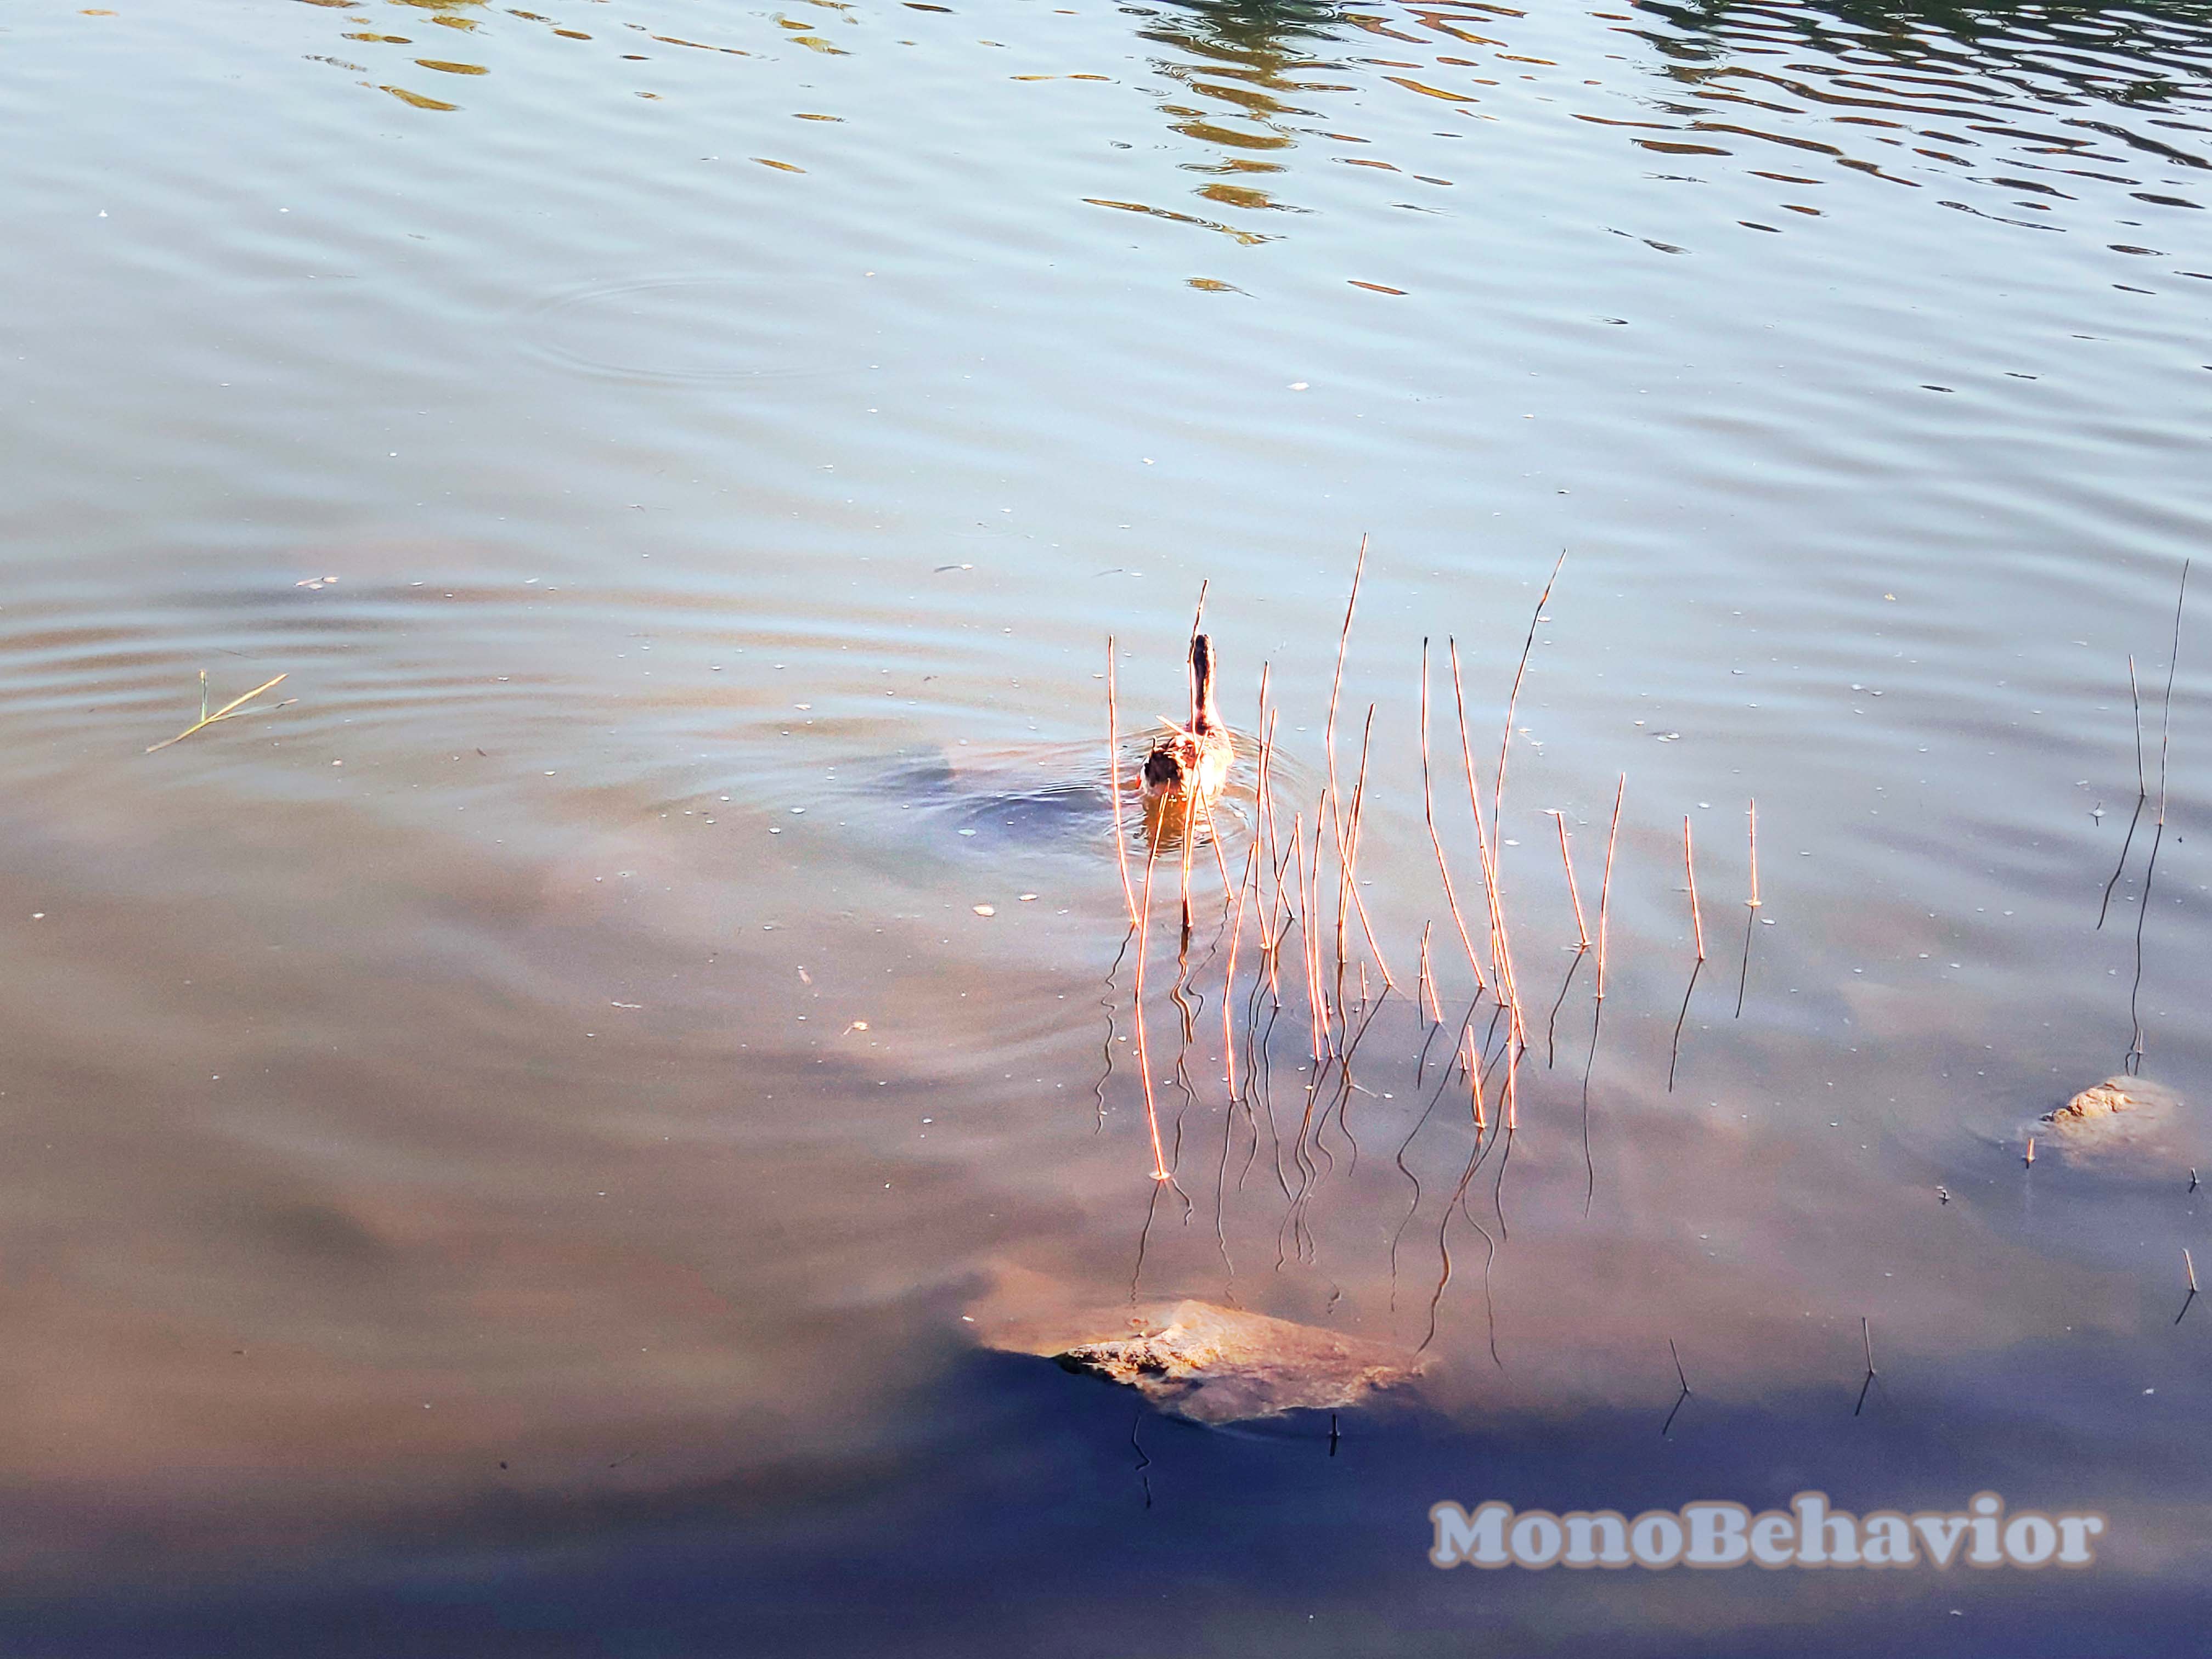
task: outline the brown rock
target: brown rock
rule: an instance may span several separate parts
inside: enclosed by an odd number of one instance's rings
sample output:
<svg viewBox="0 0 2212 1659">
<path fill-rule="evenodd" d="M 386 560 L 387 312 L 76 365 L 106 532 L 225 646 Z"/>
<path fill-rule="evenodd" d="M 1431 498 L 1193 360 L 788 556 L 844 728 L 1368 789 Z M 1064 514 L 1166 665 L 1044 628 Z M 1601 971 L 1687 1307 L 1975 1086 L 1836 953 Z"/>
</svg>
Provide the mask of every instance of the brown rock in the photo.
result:
<svg viewBox="0 0 2212 1659">
<path fill-rule="evenodd" d="M 2093 1164 L 2109 1173 L 2121 1174 L 2132 1168 L 2146 1176 L 2197 1160 L 2190 1149 L 2189 1119 L 2175 1091 L 2152 1079 L 2123 1073 L 2081 1091 L 2061 1106 L 2034 1121 L 2027 1128 L 2046 1133 L 2045 1146 L 2067 1158 Z"/>
<path fill-rule="evenodd" d="M 2130 1093 L 2131 1088 L 2137 1086 L 2135 1078 L 2117 1076 L 2078 1092 L 2061 1108 L 2046 1115 L 2046 1121 L 2057 1123 L 2069 1118 L 2077 1121 L 2124 1111 L 2143 1103 L 2147 1097 Z"/>
<path fill-rule="evenodd" d="M 1133 1334 L 1079 1343 L 1051 1356 L 1065 1369 L 1133 1387 L 1158 1409 L 1199 1422 L 1219 1423 L 1275 1415 L 1295 1409 L 1340 1409 L 1358 1404 L 1370 1394 L 1408 1381 L 1419 1369 L 1413 1357 L 1384 1344 L 1192 1300 L 1135 1317 Z"/>
</svg>

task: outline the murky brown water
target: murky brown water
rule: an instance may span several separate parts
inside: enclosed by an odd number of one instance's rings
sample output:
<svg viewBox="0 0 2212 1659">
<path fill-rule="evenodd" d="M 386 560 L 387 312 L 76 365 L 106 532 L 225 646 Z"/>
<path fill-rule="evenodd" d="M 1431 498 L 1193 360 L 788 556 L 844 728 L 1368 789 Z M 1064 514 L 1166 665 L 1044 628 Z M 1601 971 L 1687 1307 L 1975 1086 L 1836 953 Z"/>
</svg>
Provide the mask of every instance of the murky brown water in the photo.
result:
<svg viewBox="0 0 2212 1659">
<path fill-rule="evenodd" d="M 2203 1613 L 2207 1309 L 2181 1308 L 2185 1246 L 2204 1256 L 2206 907 L 2212 685 L 2192 609 L 2160 745 L 2176 585 L 2212 521 L 2203 447 L 2212 414 L 2212 16 L 2204 9 L 871 5 L 280 3 L 185 10 L 126 3 L 9 15 L 0 476 L 0 1391 L 10 1648 L 27 1652 L 1119 1652 L 1151 1618 L 1172 1652 L 2059 1652 L 2128 1630 L 2131 1652 L 2190 1651 Z M 1255 1000 L 1253 923 L 1238 963 L 1235 1109 L 1218 1035 L 1226 944 L 1201 925 L 1180 1030 L 1167 897 L 1149 945 L 1146 1026 L 1179 1190 L 1153 1188 L 1105 780 L 1104 635 L 1115 633 L 1124 727 L 1174 711 L 1199 581 L 1243 729 L 1269 665 L 1282 819 L 1312 823 L 1338 628 L 1360 535 L 1372 538 L 1339 721 L 1341 774 L 1374 704 L 1360 890 L 1402 994 L 1353 1006 L 1352 1083 L 1308 1133 L 1306 1006 Z M 1424 1562 L 1430 1503 L 1773 1504 L 1812 1485 L 1860 1507 L 1955 1506 L 1975 1490 L 2115 1517 L 2094 1574 L 1438 1575 Z M 1345 1425 L 1199 1431 L 978 1339 L 997 1318 L 1194 1295 L 1412 1346 L 1436 1326 L 1420 1406 Z M 1516 1132 L 1438 1239 L 1473 1135 L 1440 1064 L 1472 991 L 1425 830 L 1417 720 L 1423 639 L 1435 641 L 1437 797 L 1463 898 L 1480 891 L 1441 653 L 1457 638 L 1486 792 L 1530 606 L 1565 547 L 1516 714 L 1500 878 L 1533 1031 Z M 2140 936 L 2142 1066 L 2185 1102 L 2150 1152 L 2099 1167 L 2020 1156 L 2027 1121 L 2123 1062 Z M 1589 908 L 1620 774 L 1627 773 L 1600 1040 L 1547 808 L 1565 811 Z M 2137 789 L 2130 654 L 2167 817 L 2147 915 L 2148 815 L 2097 929 Z M 144 754 L 195 718 L 202 669 L 218 704 L 282 672 L 281 706 Z M 1680 854 L 1690 817 L 1710 947 L 1667 1079 L 1692 951 Z M 1762 898 L 1740 1016 L 1747 797 L 1758 797 Z M 1432 1039 L 1412 985 L 1425 923 L 1449 1013 Z M 1249 744 L 1224 849 L 1239 868 L 1255 824 Z"/>
</svg>

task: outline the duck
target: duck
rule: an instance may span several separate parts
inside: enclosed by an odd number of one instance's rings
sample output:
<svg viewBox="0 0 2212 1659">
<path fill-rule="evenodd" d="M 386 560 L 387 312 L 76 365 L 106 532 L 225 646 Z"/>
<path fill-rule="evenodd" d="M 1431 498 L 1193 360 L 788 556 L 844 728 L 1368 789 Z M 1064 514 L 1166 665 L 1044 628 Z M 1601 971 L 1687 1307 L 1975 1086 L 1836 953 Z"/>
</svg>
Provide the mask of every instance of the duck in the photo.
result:
<svg viewBox="0 0 2212 1659">
<path fill-rule="evenodd" d="M 1233 739 L 1218 709 L 1214 696 L 1215 663 L 1210 636 L 1201 633 L 1193 635 L 1190 655 L 1192 712 L 1187 726 L 1163 717 L 1169 732 L 1156 740 L 1145 762 L 1141 775 L 1143 796 L 1148 806 L 1176 803 L 1185 809 L 1210 804 L 1225 785 L 1233 757 Z"/>
</svg>

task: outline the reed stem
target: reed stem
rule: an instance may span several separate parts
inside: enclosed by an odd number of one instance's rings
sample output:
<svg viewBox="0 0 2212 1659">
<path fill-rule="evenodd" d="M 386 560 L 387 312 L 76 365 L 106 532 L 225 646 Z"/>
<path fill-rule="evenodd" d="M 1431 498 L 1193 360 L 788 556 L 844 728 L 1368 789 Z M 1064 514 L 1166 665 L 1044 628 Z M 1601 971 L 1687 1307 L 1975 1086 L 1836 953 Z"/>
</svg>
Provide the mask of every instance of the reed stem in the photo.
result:
<svg viewBox="0 0 2212 1659">
<path fill-rule="evenodd" d="M 1686 814 L 1684 820 L 1684 851 L 1697 963 L 1703 963 L 1706 955 L 1694 873 L 1691 818 Z"/>
</svg>

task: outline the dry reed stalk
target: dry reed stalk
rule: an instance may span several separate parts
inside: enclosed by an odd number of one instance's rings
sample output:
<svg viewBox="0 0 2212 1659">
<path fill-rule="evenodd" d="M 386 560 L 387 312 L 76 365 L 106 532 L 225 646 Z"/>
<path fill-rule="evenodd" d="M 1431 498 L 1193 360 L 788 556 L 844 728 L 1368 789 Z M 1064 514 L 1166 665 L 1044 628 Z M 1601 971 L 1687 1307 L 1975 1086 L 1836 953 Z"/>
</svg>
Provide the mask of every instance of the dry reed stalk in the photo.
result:
<svg viewBox="0 0 2212 1659">
<path fill-rule="evenodd" d="M 1479 1137 L 1488 1127 L 1485 1099 L 1485 1083 L 1482 1074 L 1480 1053 L 1471 1025 L 1463 1029 L 1461 1062 L 1463 1073 L 1470 1081 L 1472 1116 Z"/>
<path fill-rule="evenodd" d="M 1302 963 L 1309 1005 L 1310 1044 L 1317 1056 L 1322 1045 L 1318 1020 L 1319 988 L 1310 919 L 1300 921 Z M 1292 886 L 1298 897 L 1300 909 L 1303 913 L 1307 896 L 1303 834 L 1303 813 L 1294 811 L 1290 834 Z"/>
<path fill-rule="evenodd" d="M 1273 718 L 1270 714 L 1261 741 L 1256 770 L 1255 844 L 1264 848 L 1262 868 L 1275 873 L 1274 895 L 1267 909 L 1267 921 L 1261 926 L 1263 939 L 1274 933 L 1274 923 L 1283 907 L 1279 874 L 1279 843 L 1273 809 Z"/>
<path fill-rule="evenodd" d="M 1526 1022 L 1511 958 L 1498 873 L 1498 849 L 1492 840 L 1498 829 L 1494 816 L 1491 828 L 1485 830 L 1464 710 L 1463 687 L 1455 641 L 1448 639 L 1448 653 L 1451 665 L 1463 763 L 1471 809 L 1475 823 L 1491 926 L 1494 981 L 1507 1018 L 1506 1080 L 1504 1093 L 1505 1127 L 1509 1134 L 1517 1130 L 1517 1062 L 1526 1043 Z M 1498 799 L 1493 795 L 1493 815 Z"/>
<path fill-rule="evenodd" d="M 1171 1178 L 1165 1162 L 1150 1068 L 1144 1014 L 1144 988 L 1152 870 L 1156 860 L 1148 851 L 1144 874 L 1142 907 L 1136 923 L 1137 945 L 1133 975 L 1134 992 L 1134 1036 L 1149 1135 L 1154 1158 L 1153 1180 L 1163 1182 Z"/>
<path fill-rule="evenodd" d="M 1449 910 L 1474 977 L 1478 996 L 1487 988 L 1461 909 L 1437 828 L 1433 801 L 1429 734 L 1429 640 L 1424 637 L 1419 725 L 1425 814 Z"/>
<path fill-rule="evenodd" d="M 1312 841 L 1312 852 L 1305 865 L 1304 898 L 1307 919 L 1304 929 L 1309 969 L 1309 988 L 1316 1037 L 1314 1058 L 1318 1061 L 1327 1057 L 1328 1032 L 1334 1017 L 1326 993 L 1322 967 L 1322 942 L 1311 922 L 1320 913 L 1322 841 L 1328 812 L 1332 810 L 1329 789 L 1325 786 L 1317 802 Z"/>
<path fill-rule="evenodd" d="M 1324 741 L 1328 785 L 1332 796 L 1338 793 L 1334 735 L 1348 643 L 1348 638 L 1364 567 L 1369 538 L 1363 533 L 1355 564 L 1355 571 L 1340 632 L 1331 693 L 1325 724 Z"/>
<path fill-rule="evenodd" d="M 1201 802 L 1204 811 L 1207 843 L 1214 856 L 1222 884 L 1222 909 L 1221 926 L 1225 927 L 1228 921 L 1233 895 L 1225 860 L 1210 801 Z"/>
<path fill-rule="evenodd" d="M 1506 1098 L 1506 1126 L 1509 1134 L 1517 1127 L 1517 1064 L 1526 1043 L 1525 1018 L 1511 964 L 1510 942 L 1498 879 L 1502 851 L 1495 838 L 1502 837 L 1502 798 L 1518 696 L 1533 649 L 1533 640 L 1567 552 L 1563 549 L 1534 607 L 1510 694 L 1494 779 L 1491 837 L 1486 842 L 1486 875 L 1498 956 L 1497 970 L 1508 993 L 1509 1015 Z M 1472 763 L 1468 767 L 1471 805 L 1474 801 Z M 1479 804 L 1475 807 L 1479 839 L 1482 835 Z"/>
<path fill-rule="evenodd" d="M 1498 767 L 1494 778 L 1492 818 L 1496 820 L 1501 803 L 1514 717 L 1519 693 L 1533 647 L 1534 632 L 1543 618 L 1543 609 L 1549 598 L 1567 551 L 1563 549 L 1534 609 L 1510 691 Z"/>
<path fill-rule="evenodd" d="M 1533 649 L 1533 640 L 1566 554 L 1564 548 L 1534 609 L 1509 697 L 1498 763 L 1493 778 L 1493 802 L 1490 836 L 1483 836 L 1479 805 L 1475 803 L 1471 760 L 1468 765 L 1471 805 L 1474 805 L 1479 839 L 1486 847 L 1485 868 L 1497 955 L 1496 971 L 1507 993 L 1509 1019 L 1505 1096 L 1506 1127 L 1509 1134 L 1517 1128 L 1517 1066 L 1526 1040 L 1525 1013 L 1517 993 L 1498 878 L 1502 851 L 1497 838 L 1502 837 L 1502 793 L 1506 776 L 1517 699 Z"/>
<path fill-rule="evenodd" d="M 1349 957 L 1347 926 L 1351 909 L 1351 890 L 1346 879 L 1346 833 L 1340 810 L 1334 798 L 1328 798 L 1331 846 L 1336 856 L 1337 879 L 1334 937 L 1337 968 L 1340 976 Z"/>
<path fill-rule="evenodd" d="M 2137 764 L 2139 799 L 2148 798 L 2148 787 L 2145 769 L 2139 684 L 2134 654 L 2130 652 L 2125 659 L 2130 683 L 2135 744 L 2135 750 Z"/>
<path fill-rule="evenodd" d="M 1279 865 L 1271 871 L 1275 888 L 1275 902 L 1267 922 L 1262 924 L 1261 933 L 1270 995 L 1276 1006 L 1280 1006 L 1280 949 L 1291 924 L 1291 920 L 1281 900 L 1285 868 Z"/>
<path fill-rule="evenodd" d="M 1281 897 L 1285 886 L 1285 878 L 1296 855 L 1296 844 L 1294 841 L 1291 852 L 1285 854 L 1283 862 L 1276 866 L 1273 872 L 1279 908 L 1278 922 L 1270 945 L 1270 990 L 1276 1005 L 1280 1006 L 1279 963 L 1283 944 L 1297 920 L 1296 914 Z"/>
<path fill-rule="evenodd" d="M 2193 1262 L 2193 1257 L 2187 1247 L 2184 1247 L 2185 1263 L 2187 1274 L 2188 1286 L 2191 1292 L 2194 1295 L 2199 1290 Z"/>
<path fill-rule="evenodd" d="M 1340 975 L 1348 957 L 1348 914 L 1356 910 L 1370 951 L 1387 987 L 1395 988 L 1396 982 L 1382 955 L 1356 883 L 1358 824 L 1374 708 L 1370 704 L 1362 750 L 1360 783 L 1356 785 L 1349 815 L 1344 811 L 1337 774 L 1334 732 L 1348 643 L 1369 539 L 1363 534 L 1355 565 L 1355 571 L 1340 632 L 1325 728 L 1327 780 L 1338 860 L 1336 945 L 1338 971 Z"/>
<path fill-rule="evenodd" d="M 1356 871 L 1364 806 L 1364 794 L 1376 705 L 1370 704 L 1364 729 L 1360 759 L 1350 811 L 1348 830 L 1340 854 L 1339 936 L 1340 945 L 1343 933 L 1343 895 L 1348 891 L 1370 950 L 1387 988 L 1396 988 L 1396 983 L 1384 959 L 1357 884 Z"/>
<path fill-rule="evenodd" d="M 1564 812 L 1557 809 L 1548 809 L 1547 815 L 1553 817 L 1558 832 L 1562 860 L 1578 934 L 1577 951 L 1588 950 L 1591 942 L 1579 900 L 1578 890 L 1569 852 L 1568 836 L 1564 820 Z"/>
<path fill-rule="evenodd" d="M 1126 908 L 1132 928 L 1139 922 L 1137 903 L 1128 870 L 1127 848 L 1121 815 L 1121 788 L 1119 763 L 1118 719 L 1115 665 L 1115 641 L 1109 633 L 1107 640 L 1108 665 L 1106 675 L 1109 722 L 1108 742 L 1109 765 L 1109 783 L 1115 842 Z"/>
<path fill-rule="evenodd" d="M 1516 1045 L 1524 1037 L 1525 1029 L 1506 934 L 1495 852 L 1480 807 L 1478 785 L 1473 763 L 1464 706 L 1463 684 L 1455 641 L 1448 639 L 1448 656 L 1450 662 L 1465 779 L 1476 830 L 1490 925 L 1493 980 L 1497 988 L 1495 994 L 1508 1014 L 1509 1046 Z M 1515 1074 L 1509 1066 L 1509 1089 Z"/>
<path fill-rule="evenodd" d="M 1234 920 L 1231 929 L 1222 1002 L 1224 1048 L 1225 1080 L 1232 1108 L 1236 1099 L 1235 1046 L 1231 1018 L 1237 958 L 1243 926 L 1247 887 L 1256 889 L 1259 847 L 1256 838 L 1249 848 L 1246 869 L 1237 887 Z"/>
<path fill-rule="evenodd" d="M 1756 809 L 1755 798 L 1747 799 L 1747 823 L 1749 868 L 1747 908 L 1754 911 L 1762 906 L 1759 896 L 1756 854 Z"/>
<path fill-rule="evenodd" d="M 1595 972 L 1595 1000 L 1601 1006 L 1605 994 L 1609 890 L 1626 781 L 1625 772 L 1620 775 L 1613 812 L 1601 882 Z"/>
<path fill-rule="evenodd" d="M 1524 1044 L 1510 1031 L 1506 1052 L 1507 1077 L 1504 1092 L 1505 1116 L 1505 1129 L 1510 1136 L 1517 1131 L 1517 1072 L 1518 1061 Z M 1518 1024 L 1517 1010 L 1512 1024 Z"/>
<path fill-rule="evenodd" d="M 1425 921 L 1419 948 L 1419 978 L 1420 1002 L 1431 1024 L 1441 1024 L 1441 1010 L 1431 968 L 1429 942 L 1432 924 Z"/>
<path fill-rule="evenodd" d="M 1685 858 L 1697 962 L 1702 963 L 1706 957 L 1695 878 L 1692 841 L 1692 824 L 1690 817 L 1686 814 L 1684 821 L 1684 841 Z"/>
<path fill-rule="evenodd" d="M 1272 665 L 1263 663 L 1257 715 L 1260 742 L 1256 782 L 1258 821 L 1255 839 L 1263 838 L 1267 849 L 1267 866 L 1274 878 L 1274 898 L 1268 909 L 1268 922 L 1262 925 L 1261 933 L 1267 944 L 1271 990 L 1280 994 L 1273 957 L 1283 932 L 1279 922 L 1284 908 L 1281 878 L 1283 866 L 1273 805 L 1273 751 L 1277 713 L 1268 708 L 1267 699 Z"/>
<path fill-rule="evenodd" d="M 1738 996 L 1735 1015 L 1739 1019 L 1741 1016 L 1747 985 L 1748 963 L 1753 932 L 1758 921 L 1757 911 L 1762 905 L 1759 892 L 1756 853 L 1756 803 L 1754 798 L 1747 798 L 1748 881 L 1746 925 L 1739 975 Z"/>
</svg>

